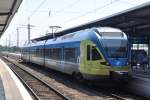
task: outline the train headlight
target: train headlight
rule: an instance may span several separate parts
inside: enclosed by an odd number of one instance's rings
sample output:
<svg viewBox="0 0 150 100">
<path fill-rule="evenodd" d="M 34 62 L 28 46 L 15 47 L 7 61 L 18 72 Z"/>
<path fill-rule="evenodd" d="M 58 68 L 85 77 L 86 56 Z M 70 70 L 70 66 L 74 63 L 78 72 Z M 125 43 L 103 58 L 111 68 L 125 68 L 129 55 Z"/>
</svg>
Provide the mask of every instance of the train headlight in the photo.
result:
<svg viewBox="0 0 150 100">
<path fill-rule="evenodd" d="M 127 71 L 115 71 L 116 74 L 120 75 L 127 74 Z"/>
<path fill-rule="evenodd" d="M 109 63 L 105 61 L 106 62 L 100 62 L 100 64 L 110 66 L 110 64 Z"/>
<path fill-rule="evenodd" d="M 111 65 L 107 62 L 106 65 L 109 66 Z"/>
</svg>

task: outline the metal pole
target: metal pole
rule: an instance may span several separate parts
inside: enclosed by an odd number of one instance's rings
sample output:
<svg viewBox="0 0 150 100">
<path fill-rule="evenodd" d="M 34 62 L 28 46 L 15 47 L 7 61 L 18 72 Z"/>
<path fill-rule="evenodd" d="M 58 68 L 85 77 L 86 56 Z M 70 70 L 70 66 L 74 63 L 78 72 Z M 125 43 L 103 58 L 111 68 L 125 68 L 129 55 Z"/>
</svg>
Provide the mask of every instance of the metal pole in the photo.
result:
<svg viewBox="0 0 150 100">
<path fill-rule="evenodd" d="M 128 54 L 129 58 L 129 62 L 130 62 L 129 66 L 131 69 L 132 72 L 133 70 L 132 65 L 131 64 L 132 60 L 131 56 L 132 58 L 131 54 L 132 56 L 132 50 L 131 52 L 132 48 L 131 49 L 132 45 L 132 40 L 133 42 L 132 37 L 131 38 L 128 32 L 127 37 L 129 41 L 128 44 L 129 56 Z"/>
<path fill-rule="evenodd" d="M 149 55 L 148 59 L 149 57 L 148 61 L 149 60 L 148 68 L 150 71 L 150 36 L 149 34 L 149 38 L 148 41 L 149 39 L 148 48 L 148 57 Z"/>
<path fill-rule="evenodd" d="M 7 37 L 6 39 L 6 52 L 7 50 Z"/>
<path fill-rule="evenodd" d="M 6 48 L 7 46 L 7 37 L 6 39 Z"/>
<path fill-rule="evenodd" d="M 28 25 L 28 43 L 30 43 L 30 22 Z"/>
<path fill-rule="evenodd" d="M 9 33 L 9 44 L 8 49 L 10 53 L 11 49 L 11 47 L 10 49 L 11 43 L 11 38 Z"/>
<path fill-rule="evenodd" d="M 19 47 L 19 29 L 17 27 L 17 47 Z"/>
<path fill-rule="evenodd" d="M 54 27 L 53 26 L 51 27 L 52 29 L 53 38 L 55 38 L 55 33 L 54 35 L 53 29 Z"/>
<path fill-rule="evenodd" d="M 9 48 L 11 44 L 11 38 L 9 33 Z"/>
<path fill-rule="evenodd" d="M 28 43 L 30 43 L 30 25 L 31 27 L 30 22 L 30 17 L 28 17 Z"/>
</svg>

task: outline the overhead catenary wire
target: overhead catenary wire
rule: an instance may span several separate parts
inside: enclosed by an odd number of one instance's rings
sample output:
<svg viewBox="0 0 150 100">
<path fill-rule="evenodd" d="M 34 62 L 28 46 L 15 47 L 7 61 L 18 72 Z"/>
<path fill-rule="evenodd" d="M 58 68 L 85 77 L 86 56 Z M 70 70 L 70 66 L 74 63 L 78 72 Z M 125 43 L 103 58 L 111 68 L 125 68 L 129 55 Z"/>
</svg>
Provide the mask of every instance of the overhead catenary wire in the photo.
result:
<svg viewBox="0 0 150 100">
<path fill-rule="evenodd" d="M 65 10 L 76 5 L 78 3 L 79 3 L 80 0 L 76 0 L 71 3 L 67 5 L 59 10 L 55 11 L 51 9 L 49 10 L 48 15 L 49 13 L 49 18 L 52 18 L 51 14 L 54 12 L 57 13 L 62 13 L 67 12 Z M 79 13 L 77 12 L 72 12 L 68 11 L 68 13 Z M 45 22 L 41 22 L 44 24 L 48 21 L 43 21 Z"/>
<path fill-rule="evenodd" d="M 66 11 L 64 10 L 70 8 L 74 6 L 78 3 L 79 3 L 80 0 L 75 0 L 75 1 L 63 8 L 59 10 L 61 12 Z"/>
<path fill-rule="evenodd" d="M 94 12 L 100 10 L 113 4 L 121 0 L 114 0 L 100 7 L 98 7 L 85 13 L 81 15 L 70 19 L 64 22 L 64 24 L 68 23 L 69 22 L 82 17 Z"/>
<path fill-rule="evenodd" d="M 42 1 L 33 11 L 30 15 L 29 17 L 31 18 L 40 8 L 47 0 L 42 0 Z"/>
<path fill-rule="evenodd" d="M 109 3 L 101 7 L 96 8 L 91 11 L 89 11 L 85 13 L 74 18 L 68 20 L 63 23 L 67 23 L 75 19 L 77 19 L 84 16 L 89 15 L 87 14 L 92 13 L 96 11 L 104 8 L 116 2 L 120 1 L 131 5 L 134 5 L 130 3 L 130 2 L 122 0 L 111 0 Z M 65 9 L 69 9 L 68 8 L 73 6 L 77 4 L 80 0 L 75 0 L 75 1 L 65 7 L 60 10 L 55 11 L 51 10 L 49 10 L 49 15 L 50 17 L 51 13 L 55 12 L 56 13 L 61 13 L 65 12 Z M 37 9 L 41 9 L 40 8 L 46 1 L 47 0 L 43 0 L 39 5 L 40 6 L 36 6 L 38 7 L 31 13 L 30 17 L 31 17 L 39 10 Z M 80 13 L 82 12 L 69 12 L 68 10 L 68 13 L 77 13 L 75 14 Z"/>
<path fill-rule="evenodd" d="M 76 5 L 78 3 L 79 3 L 80 0 L 75 0 L 75 1 L 67 5 L 59 10 L 56 11 L 52 10 L 51 11 L 51 12 L 62 13 L 67 12 L 65 10 L 69 8 L 69 9 Z M 70 13 L 72 12 L 67 11 Z"/>
<path fill-rule="evenodd" d="M 47 0 L 42 0 L 40 3 L 33 11 L 28 17 L 28 25 L 20 25 L 23 26 L 27 26 L 24 28 L 28 28 L 28 42 L 30 39 L 30 31 L 31 27 L 36 27 L 34 25 L 30 25 L 30 20 L 31 18 L 40 8 Z"/>
<path fill-rule="evenodd" d="M 94 11 L 102 9 L 116 2 L 121 1 L 119 0 L 111 0 L 110 2 L 103 6 L 96 8 L 91 11 L 85 13 L 85 15 L 80 15 L 79 17 L 85 16 L 87 13 L 93 13 Z M 66 11 L 64 10 L 70 7 L 74 6 L 81 0 L 77 0 L 72 3 L 68 5 L 60 10 L 57 10 L 61 12 Z M 44 24 L 48 21 L 43 21 L 45 22 L 41 22 Z M 52 13 L 54 11 L 51 10 L 50 12 Z M 49 18 L 52 18 L 52 16 L 49 16 Z M 71 20 L 73 20 L 72 18 Z M 78 17 L 77 16 L 77 18 L 78 18 Z M 70 21 L 70 20 L 69 19 L 69 21 Z"/>
<path fill-rule="evenodd" d="M 32 25 L 30 25 L 30 20 L 32 17 L 40 8 L 47 0 L 42 0 L 42 1 L 33 11 L 30 15 L 29 17 L 28 15 L 28 25 L 26 25 L 28 30 L 28 43 L 30 43 L 30 30 Z"/>
<path fill-rule="evenodd" d="M 75 19 L 77 19 L 84 16 L 89 15 L 87 14 L 92 13 L 96 11 L 104 8 L 108 6 L 113 4 L 114 3 L 118 2 L 119 1 L 132 5 L 133 5 L 133 4 L 127 1 L 121 0 L 111 0 L 109 3 L 101 7 L 96 8 L 91 11 L 89 11 L 85 13 L 74 18 L 68 20 L 63 23 L 67 23 Z M 75 0 L 75 1 L 65 7 L 61 9 L 56 11 L 52 10 L 49 10 L 49 16 L 51 16 L 51 13 L 55 12 L 56 13 L 60 13 L 67 12 L 65 10 L 77 4 L 77 2 L 78 4 L 80 0 Z M 30 17 L 31 17 L 39 10 L 37 9 L 41 9 L 39 8 L 44 4 L 46 0 L 43 0 L 35 10 L 31 13 Z M 68 10 L 68 13 L 77 13 L 75 14 L 79 13 L 78 14 L 82 12 L 69 12 Z"/>
<path fill-rule="evenodd" d="M 126 0 L 121 0 L 119 1 L 133 6 L 137 6 L 136 5 Z"/>
</svg>

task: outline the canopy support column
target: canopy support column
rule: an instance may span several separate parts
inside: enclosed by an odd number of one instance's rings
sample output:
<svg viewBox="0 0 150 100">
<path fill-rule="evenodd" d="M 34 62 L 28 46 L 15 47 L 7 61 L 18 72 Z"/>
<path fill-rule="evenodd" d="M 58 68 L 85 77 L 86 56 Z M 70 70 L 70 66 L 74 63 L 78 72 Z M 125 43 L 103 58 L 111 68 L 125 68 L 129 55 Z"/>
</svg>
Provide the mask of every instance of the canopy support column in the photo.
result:
<svg viewBox="0 0 150 100">
<path fill-rule="evenodd" d="M 149 38 L 148 41 L 149 39 L 148 48 L 148 55 L 149 61 L 148 68 L 150 71 L 150 36 L 149 34 Z"/>
</svg>

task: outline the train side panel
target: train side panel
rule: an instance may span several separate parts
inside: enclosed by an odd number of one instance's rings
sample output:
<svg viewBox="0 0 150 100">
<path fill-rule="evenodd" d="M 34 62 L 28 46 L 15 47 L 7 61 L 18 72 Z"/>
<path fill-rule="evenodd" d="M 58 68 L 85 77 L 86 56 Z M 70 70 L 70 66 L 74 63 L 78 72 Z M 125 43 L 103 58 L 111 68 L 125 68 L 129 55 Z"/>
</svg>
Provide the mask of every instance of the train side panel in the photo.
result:
<svg viewBox="0 0 150 100">
<path fill-rule="evenodd" d="M 44 44 L 39 46 L 30 47 L 30 62 L 35 63 L 39 65 L 45 66 L 44 65 Z"/>
<path fill-rule="evenodd" d="M 30 56 L 29 51 L 29 47 L 23 47 L 22 50 L 21 59 L 26 62 L 30 62 L 29 57 Z"/>
<path fill-rule="evenodd" d="M 78 42 L 79 43 L 75 42 L 77 43 L 66 43 L 51 45 L 46 45 L 45 48 L 46 52 L 44 53 L 46 54 L 45 59 L 45 66 L 49 68 L 57 70 L 68 74 L 72 74 L 74 72 L 78 71 L 79 65 L 79 47 L 80 43 Z"/>
</svg>

